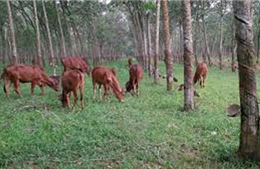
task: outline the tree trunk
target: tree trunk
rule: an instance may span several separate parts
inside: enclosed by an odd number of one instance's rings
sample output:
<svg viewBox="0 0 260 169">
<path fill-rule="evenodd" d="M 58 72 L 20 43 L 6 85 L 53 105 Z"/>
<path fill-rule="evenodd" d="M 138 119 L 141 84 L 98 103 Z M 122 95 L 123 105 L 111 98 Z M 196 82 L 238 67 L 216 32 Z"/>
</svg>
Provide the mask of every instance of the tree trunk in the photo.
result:
<svg viewBox="0 0 260 169">
<path fill-rule="evenodd" d="M 149 77 L 153 76 L 152 75 L 152 61 L 151 63 L 152 53 L 153 53 L 152 50 L 151 34 L 150 21 L 150 12 L 148 12 L 147 17 L 147 32 L 148 36 L 147 34 L 148 38 L 148 69 Z"/>
<path fill-rule="evenodd" d="M 170 33 L 169 24 L 168 7 L 167 0 L 162 0 L 163 17 L 164 19 L 164 37 L 165 49 L 164 51 L 165 55 L 165 59 L 164 59 L 166 66 L 166 73 L 167 87 L 167 91 L 171 91 L 173 87 L 173 60 L 170 51 Z"/>
<path fill-rule="evenodd" d="M 179 24 L 179 39 L 180 37 L 179 42 L 179 50 L 177 54 L 177 58 L 176 58 L 178 63 L 181 63 L 180 56 L 182 57 L 183 51 L 182 47 L 183 49 L 183 36 L 182 23 L 182 19 L 180 19 Z"/>
<path fill-rule="evenodd" d="M 208 42 L 207 35 L 206 26 L 204 18 L 204 10 L 203 12 L 204 8 L 204 2 L 203 0 L 201 1 L 202 5 L 201 16 L 203 29 L 204 41 L 205 53 L 203 54 L 207 56 L 204 56 L 208 58 L 208 62 L 210 66 L 212 65 L 212 61 L 211 60 L 209 47 Z"/>
<path fill-rule="evenodd" d="M 256 89 L 256 78 L 255 74 L 254 65 L 255 53 L 253 43 L 252 17 L 251 12 L 252 6 L 251 0 L 245 1 L 233 1 L 236 31 L 237 49 L 237 54 L 239 66 L 239 88 L 240 96 L 241 118 L 241 122 L 240 143 L 238 151 L 238 156 L 244 160 L 260 160 L 260 150 L 258 146 L 259 140 L 259 113 Z"/>
<path fill-rule="evenodd" d="M 260 16 L 258 22 L 258 27 L 257 40 L 257 63 L 260 63 Z"/>
<path fill-rule="evenodd" d="M 53 74 L 56 75 L 56 59 L 54 58 L 54 54 L 52 40 L 51 34 L 49 26 L 49 23 L 46 10 L 45 5 L 45 4 L 44 0 L 42 0 L 42 5 L 44 17 L 47 31 L 48 41 L 49 50 L 50 58 L 50 63 L 53 68 L 53 72 L 54 70 Z"/>
<path fill-rule="evenodd" d="M 12 13 L 11 7 L 11 3 L 12 1 L 7 0 L 6 3 L 7 1 L 7 5 L 9 20 L 9 24 L 11 33 L 12 41 L 11 40 L 12 48 L 12 63 L 18 63 L 17 49 L 16 42 L 14 27 Z"/>
<path fill-rule="evenodd" d="M 236 32 L 235 27 L 235 19 L 233 19 L 232 24 L 232 57 L 231 66 L 232 72 L 235 72 L 236 68 L 235 67 L 235 58 L 237 46 L 236 39 L 236 34 L 235 30 Z"/>
<path fill-rule="evenodd" d="M 156 0 L 156 31 L 155 44 L 155 48 L 154 63 L 154 81 L 155 83 L 159 83 L 159 69 L 158 65 L 159 55 L 159 35 L 160 19 L 160 0 Z"/>
<path fill-rule="evenodd" d="M 221 12 L 220 10 L 220 31 L 219 46 L 219 67 L 221 71 L 223 69 L 222 54 L 222 44 L 223 38 L 222 40 L 223 34 L 223 15 L 224 17 L 223 10 L 223 0 L 221 0 L 220 5 L 221 5 L 220 8 Z"/>
<path fill-rule="evenodd" d="M 190 0 L 184 0 L 183 2 L 182 0 L 183 6 L 183 27 L 184 47 L 184 56 L 183 54 L 184 60 L 184 110 L 187 111 L 194 109 L 194 100 L 193 84 L 192 65 L 193 52 L 192 35 L 192 30 L 191 11 L 191 7 Z"/>
<path fill-rule="evenodd" d="M 37 14 L 37 10 L 36 1 L 34 0 L 32 0 L 33 4 L 34 17 L 35 21 L 36 33 L 37 44 L 36 42 L 37 46 L 36 44 L 37 50 L 37 58 L 35 58 L 37 62 L 36 63 L 41 66 L 42 66 L 42 60 L 41 45 L 40 32 L 39 27 L 39 23 Z"/>
<path fill-rule="evenodd" d="M 145 13 L 142 13 L 143 17 L 142 15 L 143 21 L 142 19 L 143 25 L 143 39 L 144 53 L 144 68 L 147 70 L 148 69 L 147 58 L 148 53 L 147 48 L 147 29 L 146 22 L 147 24 L 146 20 L 147 20 Z"/>
<path fill-rule="evenodd" d="M 144 45 L 143 40 L 142 25 L 141 20 L 142 22 L 142 18 L 139 17 L 139 13 L 137 12 L 136 11 L 133 15 L 133 21 L 134 31 L 136 38 L 136 43 L 137 41 L 136 46 L 138 55 L 137 58 L 138 62 L 144 66 Z"/>
<path fill-rule="evenodd" d="M 57 18 L 59 27 L 61 42 L 62 49 L 63 53 L 63 56 L 67 56 L 65 41 L 64 34 L 61 22 L 60 13 L 60 8 L 56 2 L 54 2 L 55 4 L 57 14 Z"/>
<path fill-rule="evenodd" d="M 2 63 L 4 66 L 6 59 L 6 42 L 7 40 L 5 38 L 6 32 L 5 34 L 6 29 L 4 28 L 2 28 L 0 34 L 1 32 L 1 45 L 2 49 L 1 49 Z"/>
</svg>

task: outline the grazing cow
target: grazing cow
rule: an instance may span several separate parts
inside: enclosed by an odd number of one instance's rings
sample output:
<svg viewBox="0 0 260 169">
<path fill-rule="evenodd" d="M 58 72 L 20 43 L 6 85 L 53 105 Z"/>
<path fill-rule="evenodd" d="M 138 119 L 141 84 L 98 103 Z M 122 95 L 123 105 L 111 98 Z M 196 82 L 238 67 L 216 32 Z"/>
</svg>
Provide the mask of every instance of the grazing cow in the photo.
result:
<svg viewBox="0 0 260 169">
<path fill-rule="evenodd" d="M 58 86 L 60 81 L 60 76 L 55 75 L 57 76 L 53 75 L 48 77 L 50 77 L 50 80 L 52 80 L 54 84 Z M 47 85 L 44 83 L 38 83 L 37 85 L 39 86 L 41 90 L 41 94 L 44 95 L 45 91 L 44 93 L 44 87 Z"/>
<path fill-rule="evenodd" d="M 116 97 L 120 102 L 124 100 L 124 92 L 121 88 L 119 83 L 116 77 L 115 71 L 116 70 L 101 66 L 97 66 L 92 70 L 92 74 L 93 92 L 93 96 L 95 99 L 96 91 L 96 84 L 98 84 L 100 89 L 101 85 L 105 86 L 104 87 L 104 98 L 107 99 L 109 90 L 109 88 L 111 88 Z"/>
<path fill-rule="evenodd" d="M 78 88 L 80 90 L 80 94 L 81 108 L 84 109 L 84 99 L 83 101 L 84 93 L 84 75 L 81 71 L 77 70 L 69 70 L 65 72 L 63 72 L 61 80 L 62 90 L 61 100 L 63 108 L 64 107 L 70 107 L 70 93 L 73 92 L 74 98 L 74 103 L 73 107 L 75 107 L 78 99 L 77 92 Z"/>
<path fill-rule="evenodd" d="M 129 69 L 129 80 L 126 84 L 125 87 L 126 85 L 126 90 L 127 92 L 131 92 L 132 90 L 132 95 L 134 95 L 135 93 L 135 89 L 136 91 L 137 96 L 138 94 L 139 96 L 139 88 L 140 82 L 142 78 L 144 73 L 142 67 L 140 65 L 136 64 L 135 65 L 131 65 Z"/>
<path fill-rule="evenodd" d="M 117 76 L 116 71 L 114 68 L 109 68 L 111 72 L 112 73 L 113 73 L 115 77 Z M 102 84 L 99 84 L 99 88 L 98 86 L 99 90 L 99 93 L 101 93 L 101 90 Z M 108 93 L 110 89 L 110 88 L 108 85 Z M 103 86 L 105 90 L 105 86 L 103 84 Z"/>
<path fill-rule="evenodd" d="M 56 91 L 59 91 L 59 86 L 55 84 L 45 72 L 43 68 L 36 66 L 21 64 L 11 64 L 5 68 L 1 76 L 1 77 L 4 81 L 4 93 L 5 91 L 7 97 L 9 97 L 9 92 L 11 83 L 14 83 L 14 89 L 17 95 L 21 97 L 21 94 L 19 88 L 19 82 L 23 83 L 27 83 L 30 82 L 31 84 L 31 95 L 35 94 L 34 93 L 34 89 L 35 85 L 45 84 L 47 85 Z"/>
<path fill-rule="evenodd" d="M 199 63 L 197 67 L 196 72 L 194 76 L 194 80 L 193 78 L 194 84 L 196 84 L 198 80 L 199 82 L 201 87 L 205 87 L 205 80 L 207 76 L 208 72 L 207 64 L 203 62 L 201 63 Z"/>
<path fill-rule="evenodd" d="M 60 59 L 61 63 L 62 64 L 64 68 L 64 72 L 71 69 L 76 69 L 81 71 L 82 72 L 86 72 L 89 76 L 91 72 L 91 69 L 89 65 L 87 64 L 86 63 L 83 58 L 77 57 L 64 57 Z"/>
</svg>

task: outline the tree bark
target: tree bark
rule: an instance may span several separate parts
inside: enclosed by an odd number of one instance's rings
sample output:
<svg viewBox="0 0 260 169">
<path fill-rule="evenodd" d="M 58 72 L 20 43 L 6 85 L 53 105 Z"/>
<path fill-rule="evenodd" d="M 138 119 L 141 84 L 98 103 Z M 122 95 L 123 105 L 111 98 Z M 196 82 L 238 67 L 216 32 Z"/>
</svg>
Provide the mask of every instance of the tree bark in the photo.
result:
<svg viewBox="0 0 260 169">
<path fill-rule="evenodd" d="M 148 53 L 147 42 L 147 27 L 146 25 L 147 21 L 146 23 L 147 18 L 144 12 L 142 13 L 143 17 L 142 15 L 143 21 L 143 38 L 144 52 L 144 66 L 146 70 L 148 70 L 147 57 Z"/>
<path fill-rule="evenodd" d="M 202 6 L 201 15 L 202 23 L 203 31 L 204 39 L 205 51 L 204 55 L 205 55 L 207 56 L 204 56 L 208 58 L 208 62 L 210 66 L 212 65 L 212 61 L 211 60 L 209 47 L 208 42 L 206 27 L 204 16 L 204 11 L 203 13 L 204 7 L 204 2 L 205 1 L 201 0 Z"/>
<path fill-rule="evenodd" d="M 37 48 L 37 56 L 36 61 L 37 59 L 37 65 L 38 63 L 41 67 L 42 65 L 42 59 L 41 44 L 40 34 L 39 23 L 37 13 L 37 11 L 36 0 L 32 0 L 33 4 L 34 17 L 35 21 L 36 32 L 36 36 L 37 44 L 36 42 L 37 46 L 36 44 Z"/>
<path fill-rule="evenodd" d="M 154 81 L 155 83 L 159 83 L 159 69 L 158 65 L 159 57 L 159 35 L 160 19 L 160 0 L 156 0 L 156 32 L 155 43 L 155 47 L 154 64 Z"/>
<path fill-rule="evenodd" d="M 148 73 L 150 78 L 152 75 L 152 61 L 151 63 L 152 53 L 153 53 L 152 50 L 151 34 L 150 21 L 150 14 L 148 11 L 147 18 L 147 30 L 148 46 Z"/>
<path fill-rule="evenodd" d="M 57 14 L 57 18 L 59 27 L 61 42 L 62 49 L 63 53 L 63 56 L 67 56 L 65 41 L 63 29 L 61 22 L 60 13 L 60 8 L 58 4 L 56 3 L 58 2 L 54 2 L 55 4 Z"/>
<path fill-rule="evenodd" d="M 54 70 L 54 74 L 53 72 L 54 76 L 56 73 L 56 59 L 54 57 L 53 45 L 52 40 L 51 34 L 49 26 L 49 21 L 47 16 L 46 7 L 45 9 L 45 4 L 44 0 L 42 0 L 42 5 L 44 17 L 47 31 L 48 40 L 48 44 L 50 56 L 50 63 Z"/>
<path fill-rule="evenodd" d="M 164 51 L 165 55 L 165 59 L 164 59 L 166 66 L 166 73 L 167 87 L 167 91 L 171 91 L 173 87 L 173 60 L 170 51 L 170 33 L 169 24 L 168 7 L 167 0 L 162 0 L 162 4 L 164 25 L 164 37 L 165 49 Z"/>
<path fill-rule="evenodd" d="M 252 24 L 253 24 L 251 12 L 252 6 L 251 0 L 247 0 L 245 1 L 235 1 L 233 2 L 235 22 L 236 30 L 237 50 L 237 54 L 239 66 L 239 88 L 240 96 L 241 118 L 241 122 L 240 143 L 238 151 L 238 156 L 244 160 L 260 160 L 260 150 L 258 146 L 259 140 L 259 113 L 256 89 L 256 79 L 254 67 L 255 53 L 253 43 L 253 35 Z"/>
<path fill-rule="evenodd" d="M 5 34 L 3 29 L 1 29 L 0 33 L 1 33 L 0 37 L 1 35 L 1 48 L 3 49 L 0 50 L 2 58 L 1 57 L 2 61 L 3 66 L 5 64 L 5 60 L 6 54 L 5 53 L 6 45 Z"/>
<path fill-rule="evenodd" d="M 257 63 L 260 63 L 260 16 L 258 19 L 258 27 L 257 40 Z"/>
<path fill-rule="evenodd" d="M 235 72 L 236 68 L 235 67 L 235 58 L 237 46 L 236 39 L 236 34 L 235 30 L 236 32 L 235 25 L 235 19 L 233 19 L 232 24 L 232 57 L 231 66 L 232 72 Z"/>
<path fill-rule="evenodd" d="M 223 69 L 222 54 L 222 44 L 223 38 L 222 40 L 223 34 L 223 15 L 224 17 L 223 10 L 223 0 L 221 0 L 220 9 L 220 31 L 219 46 L 219 67 L 221 71 Z"/>
<path fill-rule="evenodd" d="M 187 111 L 194 109 L 194 97 L 193 84 L 192 65 L 193 52 L 192 35 L 192 28 L 191 13 L 191 9 L 190 0 L 184 0 L 182 1 L 183 7 L 183 27 L 184 47 L 184 93 L 184 110 Z"/>
<path fill-rule="evenodd" d="M 12 50 L 12 63 L 18 63 L 17 49 L 16 42 L 14 27 L 12 13 L 11 7 L 11 3 L 12 1 L 7 0 L 6 3 L 7 1 L 7 6 L 9 19 L 9 23 L 11 34 L 12 42 L 11 40 Z"/>
</svg>

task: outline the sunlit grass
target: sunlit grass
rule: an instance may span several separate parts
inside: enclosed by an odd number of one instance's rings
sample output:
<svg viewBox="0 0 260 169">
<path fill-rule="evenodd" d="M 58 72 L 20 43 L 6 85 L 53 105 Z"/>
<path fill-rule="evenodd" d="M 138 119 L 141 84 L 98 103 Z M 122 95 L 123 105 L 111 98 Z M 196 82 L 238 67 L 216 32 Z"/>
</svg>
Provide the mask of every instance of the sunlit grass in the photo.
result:
<svg viewBox="0 0 260 169">
<path fill-rule="evenodd" d="M 4 92 L 0 90 L 1 101 L 0 110 L 0 168 L 6 168 L 10 167 L 19 168 L 37 167 L 42 168 L 48 167 L 53 168 L 152 168 L 160 167 L 167 168 L 241 168 L 245 167 L 258 168 L 256 164 L 239 162 L 235 155 L 239 142 L 240 118 L 228 118 L 225 111 L 227 106 L 232 103 L 238 103 L 238 75 L 228 70 L 220 71 L 216 68 L 211 68 L 206 82 L 206 86 L 203 90 L 198 85 L 194 86 L 202 97 L 195 98 L 196 106 L 195 111 L 188 113 L 183 112 L 183 93 L 176 91 L 177 83 L 174 91 L 167 92 L 164 78 L 158 85 L 153 84 L 153 80 L 146 75 L 142 80 L 139 98 L 126 93 L 125 103 L 119 103 L 114 96 L 110 94 L 110 101 L 92 100 L 92 86 L 90 77 L 86 77 L 85 92 L 85 108 L 82 112 L 79 105 L 74 111 L 62 108 L 58 98 L 59 94 L 46 87 L 46 95 L 42 96 L 38 87 L 34 97 L 30 96 L 29 84 L 21 84 L 22 97 L 18 98 L 12 90 L 9 100 L 5 97 Z M 115 67 L 122 87 L 128 79 L 127 62 L 125 60 L 111 62 L 106 65 Z M 179 80 L 178 84 L 183 82 L 183 70 L 182 65 L 174 64 L 174 74 Z M 160 62 L 161 72 L 165 72 L 164 64 Z M 48 68 L 49 73 L 53 72 Z"/>
</svg>

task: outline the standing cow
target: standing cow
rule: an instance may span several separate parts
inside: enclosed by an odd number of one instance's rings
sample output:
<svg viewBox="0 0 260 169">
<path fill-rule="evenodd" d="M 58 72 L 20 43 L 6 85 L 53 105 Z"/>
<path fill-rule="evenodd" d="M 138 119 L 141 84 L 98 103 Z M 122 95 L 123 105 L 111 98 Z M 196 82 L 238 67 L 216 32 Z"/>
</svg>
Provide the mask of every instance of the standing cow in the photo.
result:
<svg viewBox="0 0 260 169">
<path fill-rule="evenodd" d="M 93 92 L 93 96 L 95 99 L 96 91 L 96 84 L 98 84 L 100 89 L 101 84 L 102 85 L 104 86 L 104 97 L 105 99 L 108 98 L 109 88 L 111 88 L 116 97 L 120 102 L 124 100 L 124 92 L 121 88 L 119 83 L 116 77 L 116 74 L 114 70 L 103 66 L 97 66 L 92 70 L 92 74 Z"/>
<path fill-rule="evenodd" d="M 205 80 L 207 76 L 208 72 L 207 64 L 203 62 L 201 63 L 199 63 L 196 69 L 196 73 L 195 73 L 193 81 L 194 81 L 194 85 L 195 84 L 199 81 L 201 87 L 205 87 Z"/>
<path fill-rule="evenodd" d="M 64 71 L 61 78 L 62 92 L 61 98 L 62 106 L 65 107 L 70 107 L 70 93 L 72 92 L 74 96 L 74 103 L 73 107 L 75 107 L 78 99 L 77 92 L 79 89 L 80 91 L 80 95 L 81 107 L 83 110 L 84 106 L 84 75 L 81 71 L 77 70 L 69 70 L 65 72 Z"/>
<path fill-rule="evenodd" d="M 31 96 L 32 94 L 33 96 L 34 92 L 35 85 L 38 85 L 45 84 L 50 87 L 56 91 L 59 91 L 59 87 L 45 72 L 43 68 L 36 66 L 21 64 L 11 64 L 5 68 L 1 76 L 1 77 L 4 81 L 4 93 L 5 91 L 7 97 L 9 97 L 9 92 L 11 83 L 14 83 L 14 89 L 17 95 L 21 97 L 21 94 L 19 88 L 19 83 L 31 83 Z"/>
<path fill-rule="evenodd" d="M 79 57 L 64 57 L 60 59 L 61 63 L 62 64 L 64 68 L 64 72 L 68 70 L 72 70 L 76 69 L 81 71 L 82 72 L 86 72 L 89 76 L 91 73 L 91 69 L 89 65 L 84 61 L 85 60 Z"/>
</svg>

